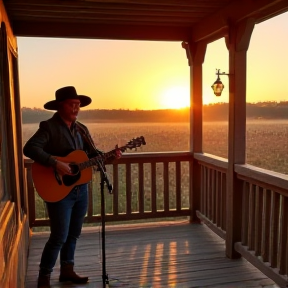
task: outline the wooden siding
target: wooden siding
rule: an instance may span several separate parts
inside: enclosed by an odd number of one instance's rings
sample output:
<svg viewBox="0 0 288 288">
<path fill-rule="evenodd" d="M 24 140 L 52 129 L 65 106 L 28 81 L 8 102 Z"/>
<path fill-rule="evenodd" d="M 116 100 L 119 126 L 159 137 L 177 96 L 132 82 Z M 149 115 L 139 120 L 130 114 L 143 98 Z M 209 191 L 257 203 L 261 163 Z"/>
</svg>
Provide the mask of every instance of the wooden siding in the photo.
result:
<svg viewBox="0 0 288 288">
<path fill-rule="evenodd" d="M 0 91 L 1 137 L 0 151 L 1 157 L 1 174 L 4 194 L 0 204 L 0 287 L 7 288 L 23 288 L 26 270 L 29 241 L 29 231 L 28 218 L 26 213 L 28 205 L 25 199 L 25 186 L 23 174 L 24 170 L 22 151 L 22 143 L 21 139 L 22 135 L 21 122 L 17 59 L 17 48 L 16 39 L 11 28 L 5 8 L 1 0 L 0 5 L 1 36 L 0 41 L 1 50 L 0 57 L 0 72 L 1 86 Z"/>
<path fill-rule="evenodd" d="M 15 204 L 8 201 L 5 206 L 1 212 L 0 217 L 0 256 L 1 260 L 0 267 L 0 287 L 6 288 L 13 287 L 22 288 L 24 284 L 28 253 L 29 237 L 29 231 L 28 219 L 24 216 L 21 224 L 17 224 L 17 216 L 15 210 Z"/>
<path fill-rule="evenodd" d="M 278 287 L 273 282 L 244 259 L 230 260 L 225 257 L 225 242 L 204 225 L 198 224 L 190 224 L 186 221 L 181 222 L 168 222 L 132 225 L 106 226 L 106 269 L 111 287 L 143 288 L 154 287 L 164 288 L 173 287 L 182 288 L 195 287 L 199 288 L 210 287 L 256 287 Z M 90 280 L 88 285 L 73 285 L 73 287 L 102 287 L 102 269 L 99 227 L 85 228 L 78 242 L 75 263 L 75 270 L 82 275 L 88 275 Z M 33 234 L 30 249 L 28 269 L 26 280 L 26 287 L 35 288 L 38 274 L 38 267 L 41 255 L 41 251 L 49 234 L 45 232 Z M 59 258 L 51 278 L 52 287 L 64 287 L 58 283 L 59 271 Z"/>
</svg>

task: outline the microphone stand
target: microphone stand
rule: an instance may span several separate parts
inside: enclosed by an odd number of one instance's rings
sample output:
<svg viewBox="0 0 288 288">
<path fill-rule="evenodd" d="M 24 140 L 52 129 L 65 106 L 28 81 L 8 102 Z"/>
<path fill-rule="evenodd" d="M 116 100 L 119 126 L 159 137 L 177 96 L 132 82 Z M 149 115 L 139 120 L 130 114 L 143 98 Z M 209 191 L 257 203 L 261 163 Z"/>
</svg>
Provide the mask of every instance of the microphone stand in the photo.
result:
<svg viewBox="0 0 288 288">
<path fill-rule="evenodd" d="M 101 192 L 101 211 L 102 231 L 102 274 L 103 288 L 109 288 L 109 282 L 108 275 L 106 272 L 106 260 L 105 241 L 105 205 L 104 188 L 104 184 L 106 183 L 109 193 L 112 194 L 113 187 L 112 186 L 109 181 L 107 174 L 105 170 L 105 167 L 102 161 L 97 160 L 97 165 L 100 172 L 101 178 L 100 186 Z"/>
</svg>

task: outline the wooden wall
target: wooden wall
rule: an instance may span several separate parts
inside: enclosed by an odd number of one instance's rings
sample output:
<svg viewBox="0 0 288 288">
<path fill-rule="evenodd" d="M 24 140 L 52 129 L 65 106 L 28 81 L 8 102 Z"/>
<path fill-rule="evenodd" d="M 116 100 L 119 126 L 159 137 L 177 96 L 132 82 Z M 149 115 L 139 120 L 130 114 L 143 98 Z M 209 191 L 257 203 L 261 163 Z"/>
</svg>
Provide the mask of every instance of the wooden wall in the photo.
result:
<svg viewBox="0 0 288 288">
<path fill-rule="evenodd" d="M 30 235 L 28 222 L 26 215 L 19 225 L 17 222 L 17 217 L 16 213 L 15 204 L 9 201 L 5 205 L 2 211 L 1 209 L 0 222 L 0 273 L 1 277 L 0 282 L 0 287 L 3 288 L 9 287 L 18 288 L 24 287 L 25 277 L 26 272 L 29 240 Z"/>
<path fill-rule="evenodd" d="M 24 288 L 30 232 L 27 214 L 28 209 L 25 184 L 23 157 L 22 154 L 22 138 L 21 119 L 18 71 L 18 59 L 16 38 L 15 38 L 11 29 L 5 9 L 1 0 L 0 5 L 0 105 L 0 139 L 1 143 L 0 147 L 1 179 L 0 218 L 0 288 Z"/>
</svg>

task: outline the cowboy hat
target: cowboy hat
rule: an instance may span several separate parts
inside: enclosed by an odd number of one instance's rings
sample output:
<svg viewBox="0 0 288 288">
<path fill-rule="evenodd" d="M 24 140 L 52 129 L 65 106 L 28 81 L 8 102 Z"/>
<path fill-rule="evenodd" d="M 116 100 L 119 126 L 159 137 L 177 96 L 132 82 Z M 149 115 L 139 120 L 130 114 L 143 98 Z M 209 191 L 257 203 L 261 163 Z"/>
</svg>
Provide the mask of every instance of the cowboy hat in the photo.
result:
<svg viewBox="0 0 288 288">
<path fill-rule="evenodd" d="M 71 86 L 67 86 L 59 89 L 55 91 L 55 98 L 57 99 L 47 102 L 44 106 L 44 108 L 48 110 L 57 110 L 59 102 L 66 101 L 64 100 L 71 99 L 76 99 L 80 100 L 81 104 L 80 107 L 84 107 L 88 105 L 92 102 L 92 99 L 90 97 L 83 95 L 78 95 L 76 91 L 75 87 Z"/>
</svg>

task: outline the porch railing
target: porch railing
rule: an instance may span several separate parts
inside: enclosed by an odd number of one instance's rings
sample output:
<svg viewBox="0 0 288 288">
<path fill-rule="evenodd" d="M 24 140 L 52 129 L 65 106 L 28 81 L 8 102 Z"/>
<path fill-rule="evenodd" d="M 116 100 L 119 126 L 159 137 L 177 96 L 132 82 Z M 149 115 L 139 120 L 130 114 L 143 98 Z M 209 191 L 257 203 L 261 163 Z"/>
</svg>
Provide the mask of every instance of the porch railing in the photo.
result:
<svg viewBox="0 0 288 288">
<path fill-rule="evenodd" d="M 190 201 L 189 162 L 192 156 L 190 152 L 170 153 L 136 153 L 126 154 L 114 164 L 106 165 L 107 173 L 113 186 L 113 194 L 105 193 L 105 201 L 106 221 L 118 221 L 168 217 L 189 216 L 191 212 L 189 203 Z M 25 164 L 27 179 L 28 190 L 30 227 L 43 226 L 47 226 L 49 223 L 44 201 L 40 198 L 35 190 L 33 185 L 31 165 L 33 161 L 26 159 Z M 89 204 L 85 222 L 92 223 L 100 220 L 100 215 L 101 211 L 100 202 L 101 193 L 100 188 L 100 177 L 99 172 L 94 172 L 92 180 L 89 185 Z"/>
<path fill-rule="evenodd" d="M 249 165 L 235 165 L 234 171 L 238 179 L 242 181 L 242 203 L 238 203 L 242 206 L 241 223 L 241 241 L 234 244 L 235 250 L 270 278 L 274 280 L 280 287 L 288 287 L 288 180 L 288 176 L 286 175 L 259 168 Z M 232 191 L 227 191 L 227 183 L 226 178 L 228 166 L 228 160 L 208 154 L 195 153 L 194 156 L 201 168 L 201 198 L 200 208 L 197 212 L 197 216 L 215 232 L 224 239 L 226 239 L 226 231 L 227 209 L 226 199 Z"/>
<path fill-rule="evenodd" d="M 241 242 L 235 243 L 235 249 L 244 257 L 260 270 L 273 280 L 281 287 L 287 287 L 288 261 L 288 176 L 247 165 L 236 165 L 235 170 L 239 179 L 242 180 L 243 185 L 242 204 L 242 225 Z"/>
<path fill-rule="evenodd" d="M 194 156 L 201 168 L 201 197 L 200 210 L 197 211 L 197 216 L 206 224 L 217 234 L 224 239 L 226 238 L 226 200 L 227 188 L 226 177 L 228 165 L 227 159 L 208 154 L 195 153 Z"/>
<path fill-rule="evenodd" d="M 228 160 L 208 154 L 195 153 L 193 158 L 191 152 L 172 152 L 170 153 L 136 153 L 126 154 L 115 164 L 107 165 L 107 171 L 114 188 L 112 196 L 105 192 L 106 210 L 106 221 L 118 221 L 154 218 L 186 216 L 191 216 L 195 211 L 190 207 L 198 207 L 196 212 L 199 219 L 205 223 L 216 233 L 226 241 L 227 228 L 226 224 L 229 219 L 227 212 L 227 199 L 233 191 L 227 191 L 227 178 Z M 282 287 L 287 287 L 288 257 L 288 176 L 262 169 L 249 165 L 235 165 L 234 172 L 242 184 L 242 203 L 238 203 L 242 208 L 240 227 L 236 227 L 241 235 L 241 241 L 234 243 L 235 250 L 269 277 Z M 31 171 L 32 160 L 25 160 L 28 189 L 30 227 L 48 225 L 47 214 L 44 209 L 38 209 L 45 206 L 35 191 L 32 180 Z M 89 187 L 89 205 L 85 222 L 92 223 L 100 220 L 100 178 L 98 172 L 94 174 Z M 201 187 L 192 192 L 192 185 L 199 183 L 193 187 Z M 192 174 L 191 167 L 199 172 Z M 199 193 L 200 197 L 195 197 L 195 193 Z M 192 203 L 196 200 L 200 199 L 199 203 Z"/>
</svg>

